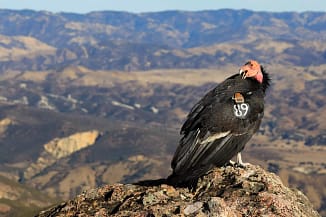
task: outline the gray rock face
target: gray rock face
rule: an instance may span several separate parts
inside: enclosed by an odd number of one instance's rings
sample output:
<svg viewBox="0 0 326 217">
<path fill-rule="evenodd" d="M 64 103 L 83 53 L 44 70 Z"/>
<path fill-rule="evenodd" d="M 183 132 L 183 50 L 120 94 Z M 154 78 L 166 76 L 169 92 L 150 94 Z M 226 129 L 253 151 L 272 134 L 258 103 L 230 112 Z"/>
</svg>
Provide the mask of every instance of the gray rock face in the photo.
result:
<svg viewBox="0 0 326 217">
<path fill-rule="evenodd" d="M 221 217 L 254 216 L 277 216 L 288 217 L 299 216 L 316 217 L 320 216 L 308 200 L 307 197 L 297 190 L 289 188 L 283 185 L 279 177 L 272 173 L 264 171 L 260 166 L 250 165 L 245 168 L 233 167 L 229 166 L 215 169 L 201 179 L 195 192 L 192 192 L 185 188 L 177 188 L 164 184 L 155 184 L 161 181 L 152 181 L 153 185 L 119 184 L 109 185 L 105 186 L 82 193 L 74 199 L 61 204 L 40 213 L 37 217 L 62 216 L 99 216 L 103 217 L 108 216 L 217 216 Z"/>
</svg>

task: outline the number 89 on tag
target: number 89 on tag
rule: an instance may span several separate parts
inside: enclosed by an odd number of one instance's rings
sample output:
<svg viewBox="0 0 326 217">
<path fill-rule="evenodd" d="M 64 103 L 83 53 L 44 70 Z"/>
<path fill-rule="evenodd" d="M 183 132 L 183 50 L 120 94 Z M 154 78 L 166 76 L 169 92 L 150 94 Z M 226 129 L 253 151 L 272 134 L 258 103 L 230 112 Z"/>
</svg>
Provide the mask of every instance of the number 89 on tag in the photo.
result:
<svg viewBox="0 0 326 217">
<path fill-rule="evenodd" d="M 249 111 L 249 105 L 246 103 L 241 103 L 239 104 L 235 104 L 234 107 L 234 115 L 239 118 L 245 118 Z"/>
</svg>

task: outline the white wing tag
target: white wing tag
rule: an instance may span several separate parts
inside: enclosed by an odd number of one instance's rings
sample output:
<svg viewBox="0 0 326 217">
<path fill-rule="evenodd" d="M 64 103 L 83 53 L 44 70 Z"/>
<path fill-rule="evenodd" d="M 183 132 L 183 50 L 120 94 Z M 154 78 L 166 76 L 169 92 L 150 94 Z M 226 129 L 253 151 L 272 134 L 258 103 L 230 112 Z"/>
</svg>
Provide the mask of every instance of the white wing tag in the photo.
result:
<svg viewBox="0 0 326 217">
<path fill-rule="evenodd" d="M 245 103 L 238 103 L 240 104 L 235 104 L 234 107 L 234 115 L 239 118 L 243 118 L 242 119 L 246 118 L 247 115 L 249 111 L 249 104 Z"/>
</svg>

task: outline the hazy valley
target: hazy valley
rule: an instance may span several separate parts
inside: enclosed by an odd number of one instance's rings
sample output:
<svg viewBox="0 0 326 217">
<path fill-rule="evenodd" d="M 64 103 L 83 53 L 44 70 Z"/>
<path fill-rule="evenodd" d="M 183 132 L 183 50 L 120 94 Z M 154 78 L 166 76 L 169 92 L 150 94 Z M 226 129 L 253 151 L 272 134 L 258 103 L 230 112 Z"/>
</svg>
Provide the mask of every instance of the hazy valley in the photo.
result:
<svg viewBox="0 0 326 217">
<path fill-rule="evenodd" d="M 141 179 L 160 178 L 169 174 L 170 161 L 179 139 L 178 131 L 189 110 L 206 92 L 219 82 L 238 71 L 238 67 L 250 58 L 258 59 L 272 76 L 272 87 L 267 96 L 265 117 L 259 132 L 246 147 L 244 158 L 248 162 L 261 165 L 281 176 L 284 183 L 303 190 L 318 209 L 325 215 L 326 203 L 325 185 L 326 181 L 326 126 L 325 122 L 326 82 L 326 13 L 271 13 L 227 10 L 196 12 L 171 12 L 136 14 L 112 12 L 96 12 L 84 15 L 76 14 L 54 14 L 45 12 L 0 10 L 2 21 L 0 25 L 0 148 L 1 155 L 0 175 L 4 177 L 1 186 L 13 185 L 11 189 L 34 188 L 38 199 L 46 192 L 51 198 L 47 204 L 38 203 L 39 207 L 47 206 L 56 201 L 72 197 L 83 190 L 109 183 L 122 182 L 133 182 Z M 4 215 L 17 210 L 12 201 L 22 201 L 23 191 L 10 192 L 8 187 L 0 187 L 2 193 L 0 210 Z M 26 205 L 27 209 L 34 209 L 38 207 Z"/>
</svg>

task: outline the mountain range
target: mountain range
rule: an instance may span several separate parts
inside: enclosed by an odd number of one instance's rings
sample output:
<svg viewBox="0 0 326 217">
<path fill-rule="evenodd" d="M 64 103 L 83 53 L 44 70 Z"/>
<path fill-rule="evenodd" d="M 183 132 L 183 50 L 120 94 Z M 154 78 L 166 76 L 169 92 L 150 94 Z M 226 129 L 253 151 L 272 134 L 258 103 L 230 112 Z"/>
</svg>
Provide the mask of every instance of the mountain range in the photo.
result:
<svg viewBox="0 0 326 217">
<path fill-rule="evenodd" d="M 22 11 L 0 10 L 1 23 L 0 28 L 2 51 L 1 66 L 2 70 L 14 69 L 19 70 L 57 70 L 69 65 L 79 65 L 94 69 L 105 69 L 130 71 L 163 68 L 200 68 L 215 67 L 229 63 L 238 64 L 239 60 L 258 57 L 265 63 L 292 64 L 302 66 L 319 65 L 325 62 L 326 57 L 325 48 L 325 40 L 326 22 L 325 13 L 310 12 L 300 13 L 280 13 L 258 12 L 243 10 L 225 10 L 192 12 L 172 11 L 136 14 L 121 12 L 95 12 L 84 14 L 38 12 L 26 10 Z"/>
<path fill-rule="evenodd" d="M 326 128 L 325 119 L 326 85 L 326 12 L 284 13 L 260 12 L 244 10 L 225 10 L 192 12 L 180 11 L 170 11 L 138 14 L 108 11 L 79 14 L 24 10 L 17 11 L 1 9 L 0 17 L 0 175 L 21 188 L 34 188 L 41 199 L 44 193 L 50 195 L 50 202 L 71 198 L 84 190 L 108 183 L 122 182 L 126 183 L 148 178 L 160 178 L 170 174 L 169 163 L 179 140 L 178 132 L 190 109 L 204 94 L 228 76 L 238 72 L 238 68 L 249 59 L 256 59 L 263 64 L 272 77 L 272 86 L 267 95 L 265 117 L 259 132 L 247 146 L 244 155 L 245 160 L 278 174 L 286 185 L 299 188 L 305 193 L 322 215 L 326 215 L 326 193 L 319 188 L 326 185 L 326 166 L 324 159 L 326 152 Z M 19 215 L 7 191 L 0 199 L 5 215 Z M 50 204 L 39 203 L 38 207 L 34 204 L 25 210 L 35 210 Z M 2 186 L 8 186 L 9 181 L 0 181 Z"/>
</svg>

